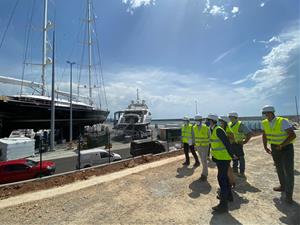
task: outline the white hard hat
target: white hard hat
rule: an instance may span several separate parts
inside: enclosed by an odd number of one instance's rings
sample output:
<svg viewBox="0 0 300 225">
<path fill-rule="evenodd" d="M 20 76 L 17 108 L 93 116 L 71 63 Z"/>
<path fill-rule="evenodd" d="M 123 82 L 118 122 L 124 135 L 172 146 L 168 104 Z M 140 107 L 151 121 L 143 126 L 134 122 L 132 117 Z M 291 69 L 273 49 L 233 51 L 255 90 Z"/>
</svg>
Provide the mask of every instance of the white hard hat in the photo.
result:
<svg viewBox="0 0 300 225">
<path fill-rule="evenodd" d="M 229 114 L 228 112 L 228 117 L 236 117 L 237 118 L 238 117 L 238 113 L 236 112 L 230 112 Z"/>
<path fill-rule="evenodd" d="M 214 114 L 208 114 L 207 119 L 212 119 L 210 120 L 218 121 L 218 115 Z"/>
<path fill-rule="evenodd" d="M 201 115 L 196 115 L 195 118 L 196 121 L 202 120 L 203 119 Z"/>
<path fill-rule="evenodd" d="M 230 122 L 229 118 L 225 116 L 219 116 L 219 120 L 221 120 L 227 122 L 227 123 Z"/>
<path fill-rule="evenodd" d="M 184 116 L 183 119 L 183 121 L 189 121 L 190 120 L 188 116 Z"/>
<path fill-rule="evenodd" d="M 274 106 L 269 105 L 265 105 L 262 109 L 262 113 L 269 112 L 273 112 L 274 114 L 275 110 Z"/>
</svg>

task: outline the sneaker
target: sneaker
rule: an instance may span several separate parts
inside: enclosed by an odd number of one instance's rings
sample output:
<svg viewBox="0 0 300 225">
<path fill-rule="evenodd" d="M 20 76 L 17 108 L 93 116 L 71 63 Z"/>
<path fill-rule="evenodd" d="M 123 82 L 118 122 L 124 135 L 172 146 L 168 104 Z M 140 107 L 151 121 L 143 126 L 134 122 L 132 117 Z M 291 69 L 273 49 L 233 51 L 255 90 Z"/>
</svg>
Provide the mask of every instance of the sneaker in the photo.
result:
<svg viewBox="0 0 300 225">
<path fill-rule="evenodd" d="M 206 176 L 202 174 L 200 178 L 198 179 L 201 181 L 207 181 L 207 176 Z"/>
<path fill-rule="evenodd" d="M 195 167 L 199 167 L 200 166 L 200 162 L 194 162 L 196 163 L 192 166 Z"/>
<path fill-rule="evenodd" d="M 273 191 L 282 192 L 284 191 L 284 188 L 281 186 L 277 186 L 279 187 L 275 187 L 274 186 Z"/>
</svg>

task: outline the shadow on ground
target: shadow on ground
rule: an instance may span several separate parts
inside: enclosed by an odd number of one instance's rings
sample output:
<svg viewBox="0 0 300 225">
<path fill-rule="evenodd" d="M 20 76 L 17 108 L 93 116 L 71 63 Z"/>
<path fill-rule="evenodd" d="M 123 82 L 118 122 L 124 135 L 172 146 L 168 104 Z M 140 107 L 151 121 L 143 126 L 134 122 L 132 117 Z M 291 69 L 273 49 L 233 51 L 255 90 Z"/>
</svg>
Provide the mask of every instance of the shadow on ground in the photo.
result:
<svg viewBox="0 0 300 225">
<path fill-rule="evenodd" d="M 291 204 L 288 204 L 285 202 L 283 197 L 279 198 L 274 198 L 273 200 L 277 209 L 284 214 L 286 215 L 279 218 L 279 219 L 282 223 L 292 225 L 299 225 L 300 223 L 300 206 L 299 204 L 295 202 Z"/>
<path fill-rule="evenodd" d="M 213 215 L 210 221 L 210 225 L 222 225 L 220 224 L 225 225 L 242 225 L 242 223 L 241 223 L 230 214 L 231 213 L 217 214 L 213 213 Z"/>
<path fill-rule="evenodd" d="M 192 192 L 187 195 L 192 198 L 196 198 L 200 197 L 201 194 L 205 194 L 205 195 L 209 193 L 210 192 L 212 188 L 210 184 L 206 180 L 205 182 L 198 180 L 194 180 L 189 186 L 189 187 Z"/>
<path fill-rule="evenodd" d="M 251 192 L 254 193 L 261 192 L 261 190 L 260 189 L 256 187 L 251 185 L 246 179 L 236 179 L 236 183 L 237 183 L 236 187 L 234 189 L 236 192 L 241 193 Z"/>
<path fill-rule="evenodd" d="M 237 193 L 234 191 L 232 191 L 234 201 L 233 202 L 229 202 L 228 207 L 229 205 L 229 210 L 231 211 L 235 210 L 240 209 L 242 204 L 248 204 L 249 202 L 250 201 L 246 198 L 239 196 L 238 193 Z"/>
<path fill-rule="evenodd" d="M 190 168 L 186 166 L 182 166 L 184 167 L 177 168 L 177 173 L 176 178 L 182 178 L 188 176 L 192 176 L 194 172 L 195 168 L 194 167 Z"/>
</svg>

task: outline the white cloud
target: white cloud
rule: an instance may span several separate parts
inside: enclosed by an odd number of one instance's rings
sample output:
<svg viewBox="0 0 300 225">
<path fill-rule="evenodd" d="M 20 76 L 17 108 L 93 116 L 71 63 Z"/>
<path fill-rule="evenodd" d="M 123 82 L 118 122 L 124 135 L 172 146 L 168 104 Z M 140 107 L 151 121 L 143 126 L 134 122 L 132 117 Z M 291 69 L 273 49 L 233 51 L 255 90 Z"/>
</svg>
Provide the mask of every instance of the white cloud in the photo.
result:
<svg viewBox="0 0 300 225">
<path fill-rule="evenodd" d="M 265 5 L 265 3 L 263 1 L 260 5 L 260 7 L 264 7 Z"/>
<path fill-rule="evenodd" d="M 227 51 L 219 55 L 213 62 L 213 64 L 214 64 L 220 61 L 235 50 L 237 48 L 232 48 Z"/>
<path fill-rule="evenodd" d="M 144 6 L 155 5 L 156 1 L 157 0 L 122 0 L 122 2 L 128 6 L 127 11 L 131 13 L 133 13 L 134 10 L 140 7 Z"/>
<path fill-rule="evenodd" d="M 269 43 L 274 42 L 280 42 L 280 38 L 278 37 L 273 36 L 273 37 L 269 39 Z"/>
<path fill-rule="evenodd" d="M 205 5 L 204 12 L 203 10 L 204 13 L 208 12 L 211 6 L 210 4 L 210 0 L 206 0 Z"/>
<path fill-rule="evenodd" d="M 281 37 L 275 36 L 271 37 L 269 40 L 263 41 L 265 40 L 258 41 L 255 39 L 254 38 L 253 43 L 255 43 L 258 42 L 256 43 L 266 44 L 266 47 L 268 47 L 268 44 L 279 42 L 281 41 L 280 38 Z"/>
<path fill-rule="evenodd" d="M 207 79 L 211 81 L 216 81 L 218 79 L 214 77 L 208 77 Z"/>
<path fill-rule="evenodd" d="M 211 0 L 206 0 L 205 5 L 203 12 L 203 13 L 212 15 L 213 16 L 217 16 L 221 17 L 225 20 L 227 20 L 231 17 L 233 18 L 237 16 L 239 12 L 239 7 L 237 6 L 233 6 L 230 4 L 226 4 L 222 5 L 217 1 L 213 1 L 217 3 L 213 5 Z M 229 6 L 230 5 L 232 6 Z"/>
<path fill-rule="evenodd" d="M 241 84 L 249 80 L 252 76 L 252 74 L 248 75 L 247 74 L 246 78 L 239 80 L 236 81 L 232 83 L 232 84 L 236 85 Z"/>
<path fill-rule="evenodd" d="M 238 13 L 239 11 L 239 7 L 233 6 L 235 7 L 233 7 L 231 12 L 234 14 Z"/>
<path fill-rule="evenodd" d="M 266 43 L 276 42 L 278 45 L 273 46 L 269 53 L 262 57 L 262 68 L 247 76 L 243 79 L 233 82 L 234 85 L 239 85 L 246 82 L 246 81 L 252 85 L 245 87 L 240 87 L 235 89 L 241 94 L 248 95 L 252 98 L 260 98 L 265 99 L 269 98 L 274 95 L 280 95 L 284 88 L 283 82 L 292 76 L 288 73 L 289 65 L 295 61 L 295 57 L 299 64 L 300 37 L 299 32 L 297 27 L 281 34 L 277 37 L 273 37 L 269 39 Z"/>
<path fill-rule="evenodd" d="M 224 15 L 226 14 L 225 11 L 224 7 L 222 6 L 213 5 L 209 12 L 211 14 L 215 16 L 216 15 Z"/>
</svg>

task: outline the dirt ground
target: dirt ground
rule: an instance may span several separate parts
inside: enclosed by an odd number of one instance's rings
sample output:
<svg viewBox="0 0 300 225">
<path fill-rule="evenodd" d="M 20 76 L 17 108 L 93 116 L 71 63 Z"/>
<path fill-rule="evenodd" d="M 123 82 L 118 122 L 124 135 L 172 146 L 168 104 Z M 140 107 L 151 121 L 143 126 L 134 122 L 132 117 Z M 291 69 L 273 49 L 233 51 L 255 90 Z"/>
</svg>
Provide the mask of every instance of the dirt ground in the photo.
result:
<svg viewBox="0 0 300 225">
<path fill-rule="evenodd" d="M 234 202 L 229 204 L 230 211 L 228 214 L 216 215 L 212 214 L 211 207 L 217 204 L 216 194 L 217 190 L 216 169 L 213 163 L 210 163 L 208 183 L 198 181 L 202 167 L 194 169 L 191 166 L 187 168 L 181 166 L 183 156 L 177 156 L 175 160 L 165 159 L 166 164 L 161 163 L 151 168 L 120 177 L 116 176 L 119 172 L 109 175 L 116 178 L 109 181 L 76 191 L 55 196 L 53 192 L 60 193 L 58 189 L 53 189 L 49 198 L 23 203 L 5 208 L 1 207 L 1 203 L 10 199 L 0 201 L 0 221 L 0 225 L 13 224 L 119 224 L 222 224 L 268 224 L 272 225 L 279 224 L 299 224 L 300 204 L 300 188 L 299 151 L 300 147 L 299 138 L 300 133 L 297 131 L 297 139 L 295 147 L 295 185 L 294 198 L 295 202 L 291 205 L 286 204 L 281 198 L 281 193 L 271 191 L 273 187 L 278 185 L 278 181 L 271 156 L 265 153 L 262 147 L 261 138 L 256 138 L 245 146 L 246 156 L 246 171 L 247 179 L 237 178 L 237 186 L 234 190 Z M 23 196 L 17 196 L 10 200 L 15 201 Z M 38 197 L 39 192 L 30 194 Z M 142 166 L 137 166 L 136 171 Z"/>
<path fill-rule="evenodd" d="M 144 155 L 129 159 L 111 163 L 77 171 L 73 171 L 69 173 L 61 174 L 57 176 L 50 176 L 39 179 L 5 185 L 0 185 L 0 200 L 26 193 L 31 192 L 37 192 L 41 190 L 47 190 L 56 187 L 64 186 L 64 189 L 67 189 L 68 184 L 72 184 L 77 181 L 84 180 L 88 180 L 92 177 L 110 174 L 114 172 L 121 171 L 127 168 L 135 167 L 139 165 L 146 164 L 150 162 L 157 161 L 167 158 L 173 158 L 184 153 L 180 150 L 176 151 L 164 152 L 159 154 L 151 155 Z M 3 206 L 3 200 L 1 205 L 0 203 L 0 208 Z"/>
</svg>

